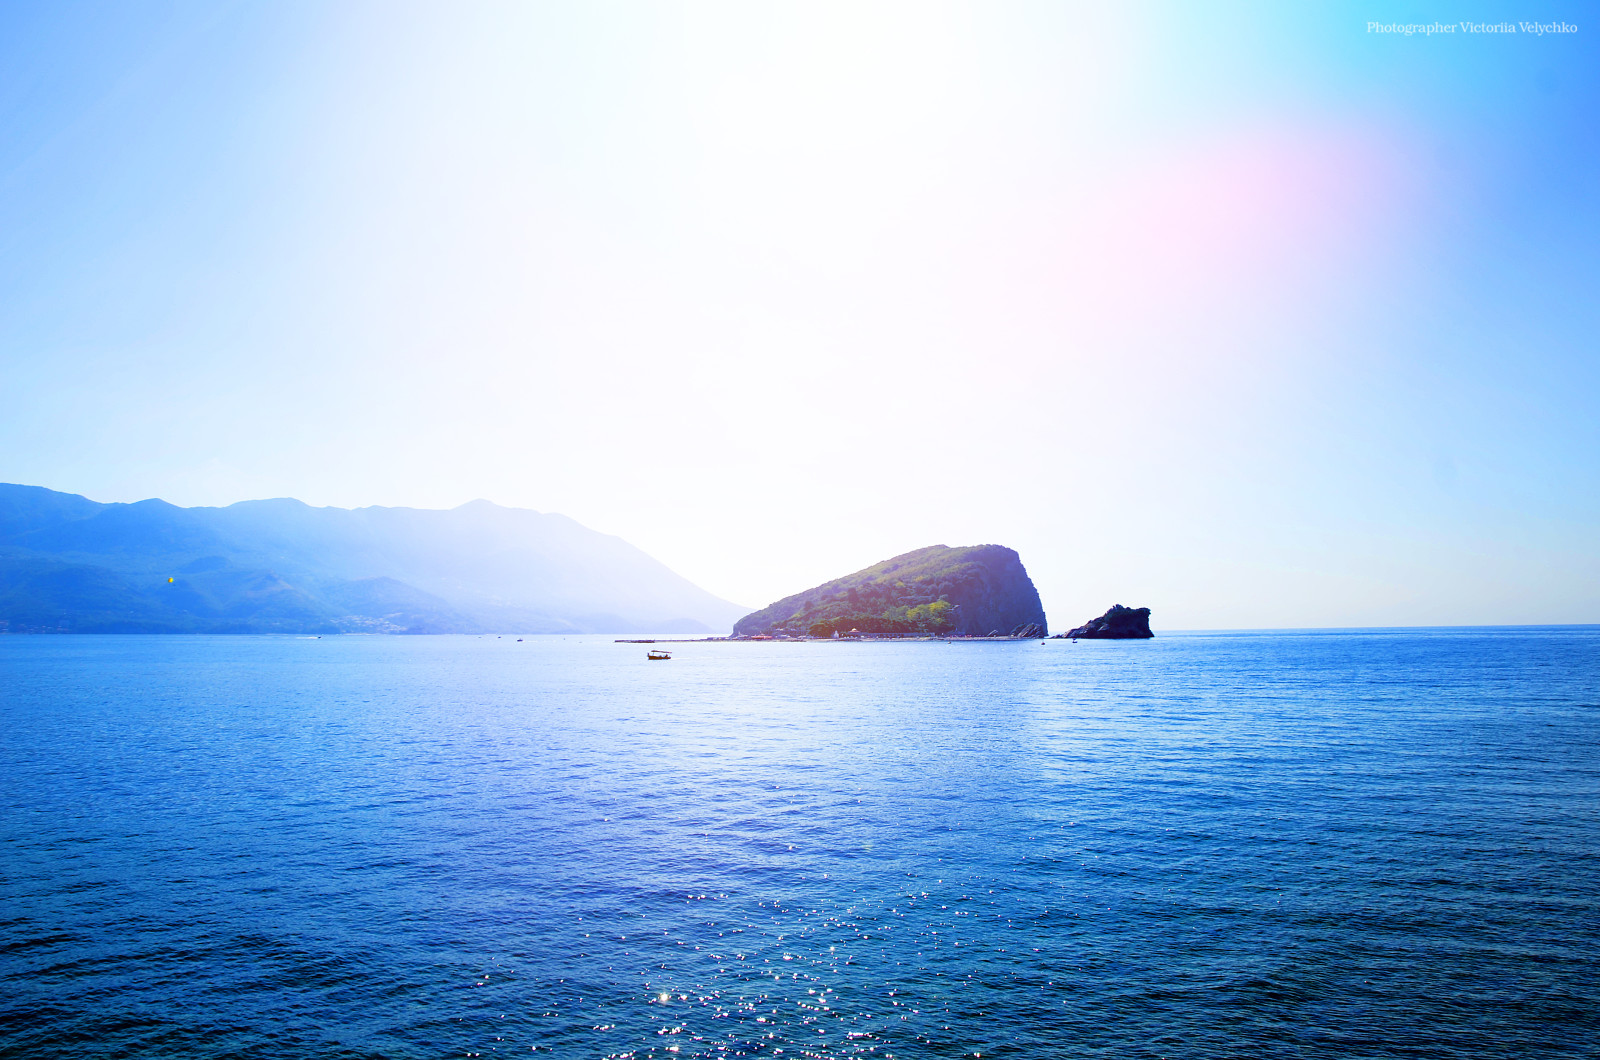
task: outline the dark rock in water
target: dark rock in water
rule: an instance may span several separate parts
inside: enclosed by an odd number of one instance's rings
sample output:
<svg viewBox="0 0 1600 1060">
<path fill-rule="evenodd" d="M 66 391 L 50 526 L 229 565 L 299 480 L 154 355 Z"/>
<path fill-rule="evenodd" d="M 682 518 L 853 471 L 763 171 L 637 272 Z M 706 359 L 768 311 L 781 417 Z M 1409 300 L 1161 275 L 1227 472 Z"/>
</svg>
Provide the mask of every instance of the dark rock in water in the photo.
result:
<svg viewBox="0 0 1600 1060">
<path fill-rule="evenodd" d="M 1017 638 L 1040 638 L 1045 636 L 1046 630 L 1040 623 L 1028 623 L 1013 629 L 1010 635 Z"/>
<path fill-rule="evenodd" d="M 1017 553 L 1003 546 L 988 544 L 951 548 L 939 544 L 904 554 L 781 600 L 740 620 L 733 629 L 736 636 L 788 635 L 801 637 L 962 635 L 1003 637 L 1008 630 L 1045 629 L 1046 621 L 1040 598 Z"/>
<path fill-rule="evenodd" d="M 1149 625 L 1150 608 L 1128 608 L 1119 604 L 1113 606 L 1103 615 L 1059 636 L 1072 639 L 1146 639 L 1154 637 Z"/>
</svg>

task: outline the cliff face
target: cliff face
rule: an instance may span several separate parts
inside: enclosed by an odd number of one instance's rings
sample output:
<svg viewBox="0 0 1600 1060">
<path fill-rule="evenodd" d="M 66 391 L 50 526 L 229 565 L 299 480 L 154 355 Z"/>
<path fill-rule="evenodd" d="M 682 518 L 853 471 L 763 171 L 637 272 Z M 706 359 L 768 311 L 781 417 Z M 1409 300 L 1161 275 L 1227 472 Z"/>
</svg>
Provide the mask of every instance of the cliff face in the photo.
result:
<svg viewBox="0 0 1600 1060">
<path fill-rule="evenodd" d="M 784 632 L 797 635 L 825 636 L 855 630 L 874 635 L 932 633 L 986 635 L 990 633 L 1043 635 L 1047 624 L 1039 596 L 1016 551 L 996 544 L 958 547 L 935 545 L 889 559 L 870 567 L 782 599 L 738 621 L 734 634 L 748 636 Z"/>
<path fill-rule="evenodd" d="M 1102 616 L 1059 636 L 1075 639 L 1148 639 L 1154 637 L 1149 625 L 1150 608 L 1133 609 L 1118 605 L 1114 605 Z"/>
</svg>

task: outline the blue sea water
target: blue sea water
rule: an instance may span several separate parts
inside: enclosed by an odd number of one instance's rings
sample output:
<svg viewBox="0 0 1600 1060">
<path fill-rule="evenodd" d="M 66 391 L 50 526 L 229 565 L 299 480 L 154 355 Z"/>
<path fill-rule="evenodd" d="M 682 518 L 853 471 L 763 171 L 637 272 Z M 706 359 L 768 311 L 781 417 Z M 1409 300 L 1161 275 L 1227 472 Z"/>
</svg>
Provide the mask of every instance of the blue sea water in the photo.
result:
<svg viewBox="0 0 1600 1060">
<path fill-rule="evenodd" d="M 0 1056 L 9 1057 L 1400 1057 L 1600 1056 L 1600 628 L 1171 634 L 1150 642 L 677 644 L 672 662 L 646 662 L 644 646 L 579 637 L 0 637 Z"/>
</svg>

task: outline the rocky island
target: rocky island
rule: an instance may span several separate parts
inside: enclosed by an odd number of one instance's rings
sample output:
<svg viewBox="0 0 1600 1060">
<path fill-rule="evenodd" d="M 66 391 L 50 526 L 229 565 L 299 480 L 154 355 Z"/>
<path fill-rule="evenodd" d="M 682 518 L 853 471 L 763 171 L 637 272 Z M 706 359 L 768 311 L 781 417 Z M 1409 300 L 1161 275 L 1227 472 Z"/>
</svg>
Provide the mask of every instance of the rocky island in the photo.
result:
<svg viewBox="0 0 1600 1060">
<path fill-rule="evenodd" d="M 734 637 L 935 636 L 996 636 L 1041 637 L 1047 634 L 1046 619 L 1038 593 L 1015 551 L 996 544 L 956 547 L 936 545 L 909 552 L 782 599 L 737 621 Z"/>
<path fill-rule="evenodd" d="M 1058 639 L 1145 639 L 1154 638 L 1149 626 L 1150 608 L 1128 608 L 1117 603 L 1101 616 L 1058 636 Z"/>
</svg>

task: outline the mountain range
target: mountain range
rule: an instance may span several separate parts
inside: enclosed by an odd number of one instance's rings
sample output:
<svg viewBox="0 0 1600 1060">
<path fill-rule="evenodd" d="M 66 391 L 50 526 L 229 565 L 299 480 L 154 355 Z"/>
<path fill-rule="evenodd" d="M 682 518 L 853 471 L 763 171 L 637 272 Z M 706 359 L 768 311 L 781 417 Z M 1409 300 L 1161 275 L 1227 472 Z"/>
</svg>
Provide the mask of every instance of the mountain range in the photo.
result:
<svg viewBox="0 0 1600 1060">
<path fill-rule="evenodd" d="M 0 484 L 0 625 L 12 631 L 389 633 L 502 632 L 713 632 L 727 630 L 747 609 L 712 596 L 618 537 L 598 533 L 563 515 L 501 507 L 480 499 L 450 510 L 312 507 L 293 499 L 247 501 L 220 508 L 183 508 L 158 500 L 105 504 L 35 486 Z"/>
</svg>

